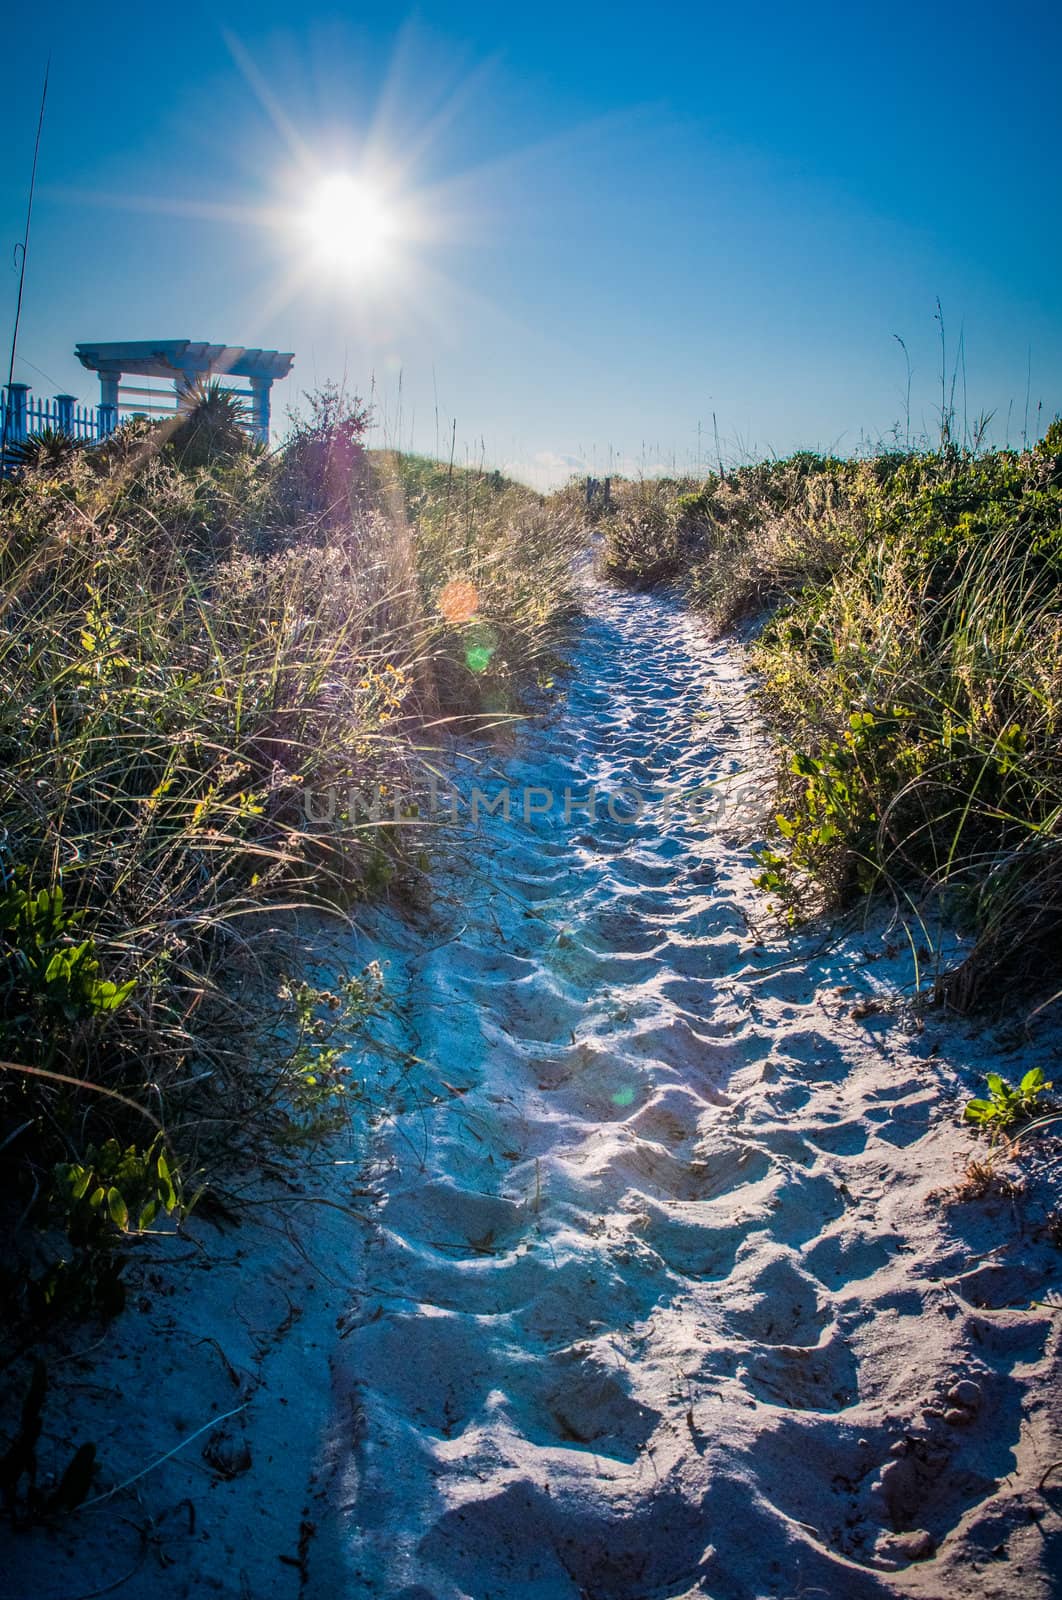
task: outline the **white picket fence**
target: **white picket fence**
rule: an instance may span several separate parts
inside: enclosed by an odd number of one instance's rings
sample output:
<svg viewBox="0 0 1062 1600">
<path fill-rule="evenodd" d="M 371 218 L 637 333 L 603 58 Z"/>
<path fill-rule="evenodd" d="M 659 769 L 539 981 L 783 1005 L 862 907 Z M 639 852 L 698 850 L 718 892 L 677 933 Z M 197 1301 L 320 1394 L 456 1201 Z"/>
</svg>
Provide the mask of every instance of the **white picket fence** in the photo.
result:
<svg viewBox="0 0 1062 1600">
<path fill-rule="evenodd" d="M 77 441 L 89 443 L 108 437 L 120 421 L 132 416 L 176 417 L 179 413 L 179 399 L 173 390 L 122 385 L 117 391 L 118 404 L 84 405 L 70 394 L 58 394 L 51 398 L 34 396 L 28 384 L 12 383 L 0 390 L 0 427 L 4 446 L 0 452 L 0 472 L 7 473 L 16 462 L 15 447 L 46 430 L 63 434 Z M 259 437 L 259 427 L 249 407 L 241 424 L 252 437 Z M 252 391 L 229 387 L 229 391 L 242 402 L 255 401 Z M 268 433 L 268 415 L 267 411 L 265 427 Z"/>
<path fill-rule="evenodd" d="M 33 435 L 50 430 L 84 442 L 96 441 L 112 431 L 117 422 L 117 415 L 108 415 L 114 408 L 81 404 L 75 396 L 62 393 L 51 398 L 35 397 L 27 384 L 10 384 L 5 387 L 0 399 L 0 426 L 5 447 L 17 446 Z"/>
<path fill-rule="evenodd" d="M 79 403 L 74 397 L 63 395 L 50 399 L 27 396 L 26 419 L 26 431 L 28 436 L 48 429 L 64 433 L 81 440 L 97 440 L 100 435 L 100 421 L 97 408 Z"/>
</svg>

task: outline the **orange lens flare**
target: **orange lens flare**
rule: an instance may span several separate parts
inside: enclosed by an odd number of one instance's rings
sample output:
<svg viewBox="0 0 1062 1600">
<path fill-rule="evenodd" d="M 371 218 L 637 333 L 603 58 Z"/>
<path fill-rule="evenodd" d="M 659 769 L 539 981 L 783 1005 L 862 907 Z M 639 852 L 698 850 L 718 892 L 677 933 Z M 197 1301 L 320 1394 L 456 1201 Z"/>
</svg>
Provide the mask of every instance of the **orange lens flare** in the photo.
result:
<svg viewBox="0 0 1062 1600">
<path fill-rule="evenodd" d="M 475 585 L 469 581 L 457 579 L 448 582 L 441 591 L 438 600 L 439 610 L 448 622 L 455 624 L 469 622 L 476 615 L 479 599 Z"/>
</svg>

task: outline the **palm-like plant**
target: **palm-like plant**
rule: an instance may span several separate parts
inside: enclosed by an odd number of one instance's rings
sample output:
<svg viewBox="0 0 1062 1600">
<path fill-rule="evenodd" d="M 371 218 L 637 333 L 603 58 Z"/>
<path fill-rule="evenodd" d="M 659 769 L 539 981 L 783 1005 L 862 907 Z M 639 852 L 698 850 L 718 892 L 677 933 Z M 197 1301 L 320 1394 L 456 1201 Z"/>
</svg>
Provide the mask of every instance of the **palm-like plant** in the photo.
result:
<svg viewBox="0 0 1062 1600">
<path fill-rule="evenodd" d="M 229 459 L 248 450 L 250 443 L 246 427 L 247 408 L 241 398 L 225 388 L 216 380 L 197 383 L 189 393 L 190 405 L 175 426 L 169 441 L 172 450 L 182 466 L 193 469 L 206 466 L 219 459 Z"/>
<path fill-rule="evenodd" d="M 62 430 L 47 427 L 7 446 L 7 455 L 14 466 L 21 469 L 46 470 L 56 470 L 62 467 L 81 446 L 81 442 Z"/>
</svg>

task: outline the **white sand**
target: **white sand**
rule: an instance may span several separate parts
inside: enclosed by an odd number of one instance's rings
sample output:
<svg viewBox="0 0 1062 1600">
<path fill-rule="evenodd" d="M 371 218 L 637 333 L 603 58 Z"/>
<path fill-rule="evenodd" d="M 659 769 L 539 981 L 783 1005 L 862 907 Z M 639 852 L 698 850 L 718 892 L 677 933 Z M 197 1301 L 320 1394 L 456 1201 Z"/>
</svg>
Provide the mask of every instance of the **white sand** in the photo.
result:
<svg viewBox="0 0 1062 1600">
<path fill-rule="evenodd" d="M 74 1598 L 133 1572 L 121 1595 L 336 1596 L 351 1600 L 755 1600 L 761 1596 L 1045 1597 L 1062 1592 L 1062 1468 L 1038 1491 L 1041 1474 L 1062 1456 L 1057 1313 L 1034 1305 L 1055 1290 L 1062 1256 L 1031 1227 L 1044 1198 L 944 1207 L 926 1197 L 954 1180 L 973 1146 L 957 1112 L 1000 1044 L 933 1018 L 921 1033 L 900 1009 L 855 1020 L 852 1005 L 911 983 L 912 961 L 901 934 L 880 920 L 827 948 L 759 943 L 748 922 L 763 911 L 750 879 L 753 809 L 728 810 L 714 825 L 651 811 L 632 821 L 564 819 L 559 805 L 542 818 L 486 817 L 437 886 L 460 904 L 418 930 L 371 912 L 350 963 L 381 958 L 403 1012 L 404 1043 L 420 1060 L 390 1091 L 394 1110 L 304 1185 L 362 1210 L 370 1221 L 293 1203 L 289 1238 L 265 1209 L 224 1239 L 192 1224 L 210 1253 L 161 1278 L 150 1312 L 124 1318 L 111 1347 L 56 1378 L 72 1438 L 97 1437 L 106 1474 L 120 1480 L 222 1410 L 250 1401 L 226 1427 L 231 1461 L 252 1465 L 225 1482 L 195 1441 L 131 1491 L 66 1522 L 60 1540 L 19 1539 L 3 1593 Z M 493 759 L 499 779 L 585 793 L 589 784 L 702 783 L 761 760 L 737 656 L 659 598 L 595 592 L 562 709 Z M 1002 1060 L 1008 1074 L 1051 1058 L 1043 1038 Z M 137 1530 L 150 1516 L 159 1533 L 142 1550 Z"/>
</svg>

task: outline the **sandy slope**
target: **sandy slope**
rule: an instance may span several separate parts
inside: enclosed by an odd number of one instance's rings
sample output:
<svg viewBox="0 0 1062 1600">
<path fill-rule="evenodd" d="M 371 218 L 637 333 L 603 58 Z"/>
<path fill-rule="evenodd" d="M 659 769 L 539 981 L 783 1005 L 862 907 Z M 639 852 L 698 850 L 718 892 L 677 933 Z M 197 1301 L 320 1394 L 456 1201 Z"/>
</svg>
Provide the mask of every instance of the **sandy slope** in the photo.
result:
<svg viewBox="0 0 1062 1600">
<path fill-rule="evenodd" d="M 749 870 L 756 809 L 734 784 L 721 817 L 563 815 L 564 787 L 705 784 L 759 759 L 736 657 L 659 598 L 594 591 L 569 694 L 554 717 L 493 756 L 494 782 L 552 788 L 559 800 L 545 816 L 484 817 L 438 884 L 451 903 L 427 929 L 372 915 L 353 958 L 384 960 L 414 1063 L 388 1092 L 390 1111 L 329 1174 L 327 1191 L 371 1220 L 303 1207 L 287 1237 L 267 1212 L 181 1269 L 191 1293 L 154 1299 L 64 1390 L 72 1437 L 100 1436 L 109 1472 L 121 1478 L 216 1412 L 248 1402 L 223 1431 L 231 1477 L 195 1442 L 125 1495 L 68 1523 L 59 1541 L 23 1540 L 0 1593 L 85 1596 L 132 1572 L 120 1594 L 336 1596 L 346 1600 L 754 1600 L 761 1596 L 1045 1596 L 1062 1591 L 1062 1470 L 1037 1493 L 1043 1470 L 1060 1458 L 1057 1313 L 1028 1306 L 1056 1285 L 1062 1256 L 1032 1233 L 1040 1200 L 945 1207 L 929 1199 L 971 1151 L 956 1104 L 974 1085 L 987 1045 L 934 1022 L 921 1033 L 898 1012 L 852 1017 L 853 1003 L 910 979 L 903 940 L 880 924 L 823 950 L 758 943 Z M 1050 1059 L 1044 1042 L 1012 1056 L 1005 1070 Z"/>
</svg>

